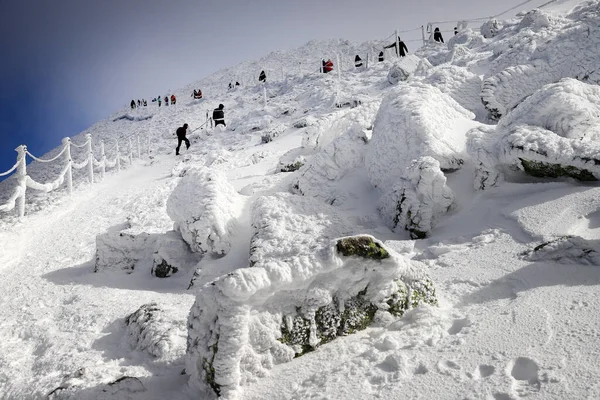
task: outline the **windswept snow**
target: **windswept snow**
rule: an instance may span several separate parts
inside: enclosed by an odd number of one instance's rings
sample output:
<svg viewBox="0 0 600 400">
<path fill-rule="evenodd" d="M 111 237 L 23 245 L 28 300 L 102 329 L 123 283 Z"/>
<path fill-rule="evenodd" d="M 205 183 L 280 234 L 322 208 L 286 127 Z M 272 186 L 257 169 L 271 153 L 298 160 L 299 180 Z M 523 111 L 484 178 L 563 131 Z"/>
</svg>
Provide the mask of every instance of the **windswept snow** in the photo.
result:
<svg viewBox="0 0 600 400">
<path fill-rule="evenodd" d="M 0 210 L 0 399 L 215 399 L 324 399 L 600 399 L 598 312 L 600 234 L 599 157 L 598 26 L 600 1 L 585 2 L 567 13 L 570 2 L 555 1 L 559 14 L 544 8 L 522 13 L 511 19 L 472 23 L 444 43 L 428 43 L 401 61 L 386 52 L 386 61 L 365 60 L 379 42 L 313 41 L 296 50 L 274 52 L 260 60 L 244 62 L 177 91 L 177 106 L 120 110 L 71 139 L 80 146 L 91 133 L 96 159 L 104 142 L 109 169 L 90 186 L 86 168 L 74 171 L 74 191 L 70 197 L 59 177 L 67 162 L 65 156 L 50 164 L 32 162 L 27 168 L 41 189 L 58 186 L 53 192 L 27 190 L 26 216 L 20 220 Z M 204 127 L 190 134 L 191 147 L 176 158 L 174 129 L 187 122 L 193 130 L 220 103 L 224 104 L 227 129 Z M 340 55 L 342 73 L 319 74 L 319 61 Z M 10 201 L 15 189 L 15 176 L 0 182 L 0 207 Z M 72 147 L 72 162 L 80 165 L 87 156 L 84 148 Z M 205 99 L 190 100 L 191 90 L 201 86 Z M 261 69 L 267 70 L 267 84 L 255 82 Z M 366 65 L 355 69 L 352 60 L 359 53 Z M 226 92 L 227 81 L 240 81 L 240 86 Z M 122 157 L 117 171 L 117 143 Z M 60 147 L 43 157 L 59 155 Z"/>
</svg>

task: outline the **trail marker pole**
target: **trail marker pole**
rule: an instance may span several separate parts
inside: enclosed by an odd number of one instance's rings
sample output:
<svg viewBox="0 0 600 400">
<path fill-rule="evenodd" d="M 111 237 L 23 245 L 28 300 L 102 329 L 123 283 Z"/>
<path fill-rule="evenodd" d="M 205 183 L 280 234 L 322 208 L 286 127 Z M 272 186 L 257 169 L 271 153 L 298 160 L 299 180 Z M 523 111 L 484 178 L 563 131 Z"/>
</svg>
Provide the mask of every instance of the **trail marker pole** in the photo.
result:
<svg viewBox="0 0 600 400">
<path fill-rule="evenodd" d="M 86 134 L 85 136 L 87 140 L 87 144 L 86 148 L 88 153 L 88 177 L 90 184 L 90 185 L 94 183 L 94 173 L 93 168 L 94 168 L 93 164 L 94 158 L 92 146 L 92 135 L 90 134 Z"/>
<path fill-rule="evenodd" d="M 141 151 L 140 140 L 139 133 L 136 134 L 137 148 L 137 158 L 140 159 L 141 159 Z"/>
<path fill-rule="evenodd" d="M 18 216 L 21 218 L 25 215 L 25 196 L 27 187 L 26 182 L 27 175 L 26 166 L 26 154 L 27 148 L 25 145 L 21 145 L 14 150 L 18 153 L 17 159 L 19 163 L 18 168 L 17 166 L 18 184 L 21 189 L 21 194 L 17 200 L 17 208 Z"/>
<path fill-rule="evenodd" d="M 67 171 L 65 175 L 66 179 L 67 191 L 70 196 L 72 193 L 72 166 L 71 151 L 70 153 L 71 147 L 71 140 L 68 136 L 62 139 L 62 142 L 65 147 L 66 146 L 65 154 L 65 158 L 69 166 L 68 165 Z"/>
<path fill-rule="evenodd" d="M 116 140 L 116 153 L 117 153 L 116 157 L 117 171 L 121 172 L 121 157 L 118 140 Z"/>
<path fill-rule="evenodd" d="M 105 177 L 106 163 L 105 144 L 103 140 L 100 142 L 101 154 L 101 178 L 103 181 Z"/>
</svg>

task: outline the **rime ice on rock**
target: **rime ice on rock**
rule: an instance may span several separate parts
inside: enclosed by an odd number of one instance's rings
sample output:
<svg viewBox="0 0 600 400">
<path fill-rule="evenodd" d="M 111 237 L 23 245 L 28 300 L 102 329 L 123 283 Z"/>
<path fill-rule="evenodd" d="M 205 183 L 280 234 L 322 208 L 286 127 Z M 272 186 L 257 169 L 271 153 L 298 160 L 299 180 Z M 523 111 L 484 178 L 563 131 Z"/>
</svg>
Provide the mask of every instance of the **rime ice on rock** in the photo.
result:
<svg viewBox="0 0 600 400">
<path fill-rule="evenodd" d="M 240 197 L 228 181 L 225 175 L 217 171 L 206 168 L 199 169 L 195 168 L 189 170 L 173 191 L 167 202 L 167 212 L 175 224 L 175 229 L 179 231 L 193 252 L 205 253 L 209 252 L 218 255 L 225 255 L 231 247 L 230 237 L 234 231 L 239 209 Z"/>
<path fill-rule="evenodd" d="M 345 174 L 352 169 L 364 166 L 364 154 L 368 141 L 367 134 L 356 125 L 343 135 L 338 137 L 321 151 L 312 157 L 293 184 L 292 192 L 311 197 L 318 198 L 326 203 L 338 205 L 343 203 L 348 196 L 347 190 L 341 185 L 336 185 Z"/>
<path fill-rule="evenodd" d="M 391 188 L 405 172 L 412 162 L 422 156 L 430 156 L 439 161 L 441 170 L 456 170 L 462 166 L 465 155 L 466 127 L 475 116 L 466 110 L 448 95 L 430 85 L 419 83 L 412 83 L 396 88 L 383 100 L 375 121 L 372 138 L 365 156 L 365 164 L 372 184 L 384 190 Z"/>
<path fill-rule="evenodd" d="M 598 50 L 600 46 L 600 17 L 597 11 L 597 3 L 583 3 L 564 19 L 556 19 L 540 10 L 535 10 L 525 15 L 518 28 L 530 39 L 531 56 L 519 64 L 512 63 L 508 68 L 484 80 L 482 100 L 493 117 L 498 118 L 514 108 L 526 98 L 545 85 L 557 82 L 563 78 L 570 77 L 594 84 L 600 83 L 600 72 L 597 67 L 600 57 Z"/>
<path fill-rule="evenodd" d="M 122 270 L 132 272 L 139 261 L 148 258 L 149 253 L 153 247 L 156 240 L 156 235 L 151 235 L 147 233 L 136 233 L 125 231 L 110 231 L 96 236 L 96 251 L 94 272 L 105 270 Z"/>
<path fill-rule="evenodd" d="M 390 84 L 395 85 L 402 81 L 406 81 L 415 71 L 419 65 L 421 59 L 413 54 L 408 55 L 400 58 L 400 60 L 395 61 L 388 74 L 387 79 Z"/>
<path fill-rule="evenodd" d="M 154 276 L 162 278 L 168 277 L 181 270 L 189 270 L 200 261 L 201 257 L 196 253 L 191 252 L 189 245 L 184 241 L 179 232 L 175 231 L 169 231 L 164 234 L 159 236 L 156 241 L 153 257 L 153 264 L 151 272 Z"/>
<path fill-rule="evenodd" d="M 206 285 L 199 292 L 188 319 L 188 344 L 186 368 L 192 386 L 202 390 L 208 389 L 227 398 L 236 398 L 243 386 L 264 376 L 273 365 L 285 362 L 337 337 L 363 329 L 371 323 L 376 313 L 388 312 L 400 316 L 406 309 L 422 303 L 437 304 L 432 283 L 426 278 L 420 265 L 384 248 L 381 242 L 370 236 L 347 237 L 351 230 L 333 208 L 315 199 L 285 194 L 258 198 L 252 212 L 253 234 L 250 251 L 250 268 L 241 268 Z"/>
<path fill-rule="evenodd" d="M 126 317 L 125 321 L 126 327 L 126 340 L 130 347 L 138 351 L 143 351 L 148 353 L 155 357 L 161 358 L 178 356 L 177 352 L 184 347 L 183 343 L 185 339 L 185 325 L 168 317 L 170 315 L 162 309 L 155 303 L 149 303 L 140 307 L 138 310 Z"/>
<path fill-rule="evenodd" d="M 538 90 L 506 116 L 502 118 L 495 129 L 491 127 L 476 129 L 469 133 L 468 150 L 478 165 L 476 175 L 475 188 L 487 188 L 496 182 L 503 166 L 515 166 L 534 176 L 543 177 L 556 177 L 567 176 L 582 180 L 597 180 L 600 176 L 600 146 L 598 142 L 600 135 L 600 87 L 591 85 L 567 78 Z"/>
<path fill-rule="evenodd" d="M 454 194 L 451 189 L 446 186 L 446 178 L 440 169 L 439 162 L 431 157 L 421 157 L 408 168 L 403 178 L 388 192 L 383 195 L 379 202 L 379 208 L 385 222 L 393 229 L 404 229 L 408 231 L 413 239 L 422 239 L 429 235 L 435 223 L 437 218 L 449 211 L 454 199 Z"/>
</svg>

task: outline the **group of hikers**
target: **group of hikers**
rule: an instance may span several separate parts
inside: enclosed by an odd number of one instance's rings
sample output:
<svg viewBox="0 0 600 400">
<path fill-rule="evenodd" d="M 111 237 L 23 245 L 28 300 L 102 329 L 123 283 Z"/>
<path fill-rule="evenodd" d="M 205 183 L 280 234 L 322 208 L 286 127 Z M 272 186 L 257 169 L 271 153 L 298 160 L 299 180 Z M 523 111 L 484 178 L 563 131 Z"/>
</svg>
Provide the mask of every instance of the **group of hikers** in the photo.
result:
<svg viewBox="0 0 600 400">
<path fill-rule="evenodd" d="M 179 155 L 181 144 L 185 143 L 187 150 L 190 146 L 190 142 L 187 136 L 188 124 L 186 123 L 179 127 L 176 131 L 178 142 L 176 149 L 176 155 Z M 391 44 L 383 47 L 385 49 L 394 48 L 395 52 L 398 57 L 405 57 L 408 52 L 407 46 L 398 36 L 397 40 Z M 219 125 L 226 127 L 224 115 L 224 105 L 220 103 L 217 108 L 213 110 L 212 117 L 212 121 L 215 127 Z M 320 68 L 322 73 L 330 73 L 333 69 L 334 65 L 331 59 L 326 60 L 322 59 Z M 436 26 L 433 36 L 433 41 L 444 43 L 444 40 L 439 29 Z M 359 68 L 363 66 L 363 61 L 359 55 L 355 55 L 355 67 Z M 203 99 L 202 91 L 194 89 L 192 96 L 195 99 Z M 264 69 L 259 73 L 259 82 L 265 83 L 267 78 Z M 378 62 L 384 61 L 384 51 L 381 51 L 378 56 Z M 232 89 L 237 86 L 241 85 L 236 80 L 235 84 L 229 83 L 228 88 Z M 176 100 L 174 94 L 171 97 L 171 104 L 175 104 Z M 159 107 L 161 103 L 161 96 L 151 101 L 158 101 Z M 142 99 L 142 103 L 138 99 L 138 104 L 146 105 L 146 101 Z M 168 97 L 165 95 L 165 104 L 168 105 Z M 135 103 L 132 99 L 132 108 L 135 108 Z M 458 32 L 457 28 L 453 28 L 456 35 Z"/>
<path fill-rule="evenodd" d="M 147 101 L 144 99 L 140 100 L 139 98 L 137 101 L 137 107 L 142 107 L 142 106 L 146 107 L 147 105 Z M 132 100 L 130 104 L 132 110 L 136 108 L 136 101 L 134 100 Z"/>
<path fill-rule="evenodd" d="M 159 96 L 153 99 L 152 98 L 152 102 L 157 102 L 159 107 L 161 106 L 163 98 L 161 97 L 163 96 Z M 170 97 L 171 105 L 175 105 L 176 103 L 176 97 L 173 93 Z M 164 98 L 165 107 L 169 105 L 169 97 L 167 94 Z"/>
<path fill-rule="evenodd" d="M 176 132 L 178 143 L 176 149 L 176 155 L 179 155 L 180 148 L 182 143 L 186 143 L 186 149 L 189 149 L 190 145 L 190 141 L 187 138 L 187 130 L 189 126 L 186 122 L 183 126 L 177 128 Z M 214 127 L 221 125 L 226 126 L 224 115 L 224 105 L 220 103 L 217 108 L 213 110 L 212 116 L 212 120 L 214 123 Z M 203 126 L 202 124 L 200 127 L 196 128 L 193 132 Z M 205 124 L 209 122 L 208 120 Z"/>
</svg>

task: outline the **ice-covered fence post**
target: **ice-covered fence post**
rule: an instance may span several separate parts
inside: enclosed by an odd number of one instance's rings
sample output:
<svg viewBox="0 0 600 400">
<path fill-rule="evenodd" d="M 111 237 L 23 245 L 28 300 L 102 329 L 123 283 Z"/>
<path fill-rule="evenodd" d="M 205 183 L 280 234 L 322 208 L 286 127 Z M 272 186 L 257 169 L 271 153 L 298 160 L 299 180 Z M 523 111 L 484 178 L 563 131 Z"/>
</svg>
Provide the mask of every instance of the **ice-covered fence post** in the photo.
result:
<svg viewBox="0 0 600 400">
<path fill-rule="evenodd" d="M 94 157 L 92 147 L 92 135 L 88 133 L 88 134 L 85 135 L 87 141 L 88 161 L 88 177 L 90 184 L 94 184 L 94 172 L 93 167 Z"/>
<path fill-rule="evenodd" d="M 268 106 L 267 105 L 267 99 L 266 88 L 267 87 L 263 86 L 263 97 L 264 107 Z"/>
<path fill-rule="evenodd" d="M 116 140 L 116 159 L 117 171 L 119 171 L 120 173 L 121 167 L 121 157 L 118 140 Z"/>
<path fill-rule="evenodd" d="M 133 150 L 131 138 L 130 136 L 128 139 L 129 148 L 128 151 L 129 165 L 131 166 L 133 162 Z"/>
<path fill-rule="evenodd" d="M 102 139 L 100 144 L 101 152 L 101 179 L 104 180 L 106 167 L 106 162 L 105 145 L 103 140 Z"/>
<path fill-rule="evenodd" d="M 27 186 L 26 183 L 27 178 L 26 163 L 26 154 L 27 148 L 25 145 L 21 145 L 14 150 L 18 153 L 17 159 L 18 165 L 17 169 L 18 185 L 21 189 L 21 193 L 17 200 L 17 211 L 19 217 L 23 217 L 25 212 L 25 198 Z"/>
<path fill-rule="evenodd" d="M 147 153 L 149 159 L 150 157 L 150 149 L 151 143 L 150 138 L 150 134 L 148 134 L 147 137 Z"/>
<path fill-rule="evenodd" d="M 68 194 L 72 194 L 72 166 L 71 151 L 70 153 L 71 147 L 71 140 L 68 136 L 62 139 L 63 146 L 66 146 L 65 153 L 65 158 L 68 165 L 66 174 L 65 174 L 67 190 Z"/>
<path fill-rule="evenodd" d="M 396 28 L 395 33 L 396 52 L 397 56 L 400 57 L 400 53 L 399 40 L 398 30 Z"/>
<path fill-rule="evenodd" d="M 137 146 L 137 158 L 140 159 L 141 159 L 141 155 L 140 140 L 139 134 L 140 133 L 136 134 Z"/>
<path fill-rule="evenodd" d="M 421 29 L 423 45 L 427 44 L 426 43 L 425 36 L 425 30 L 424 25 L 421 25 Z"/>
<path fill-rule="evenodd" d="M 284 75 L 284 71 L 283 64 L 280 64 L 281 74 L 281 78 L 283 82 L 285 80 Z"/>
<path fill-rule="evenodd" d="M 341 72 L 340 55 L 338 54 L 336 54 L 337 61 L 338 67 L 338 84 L 341 84 Z"/>
</svg>

